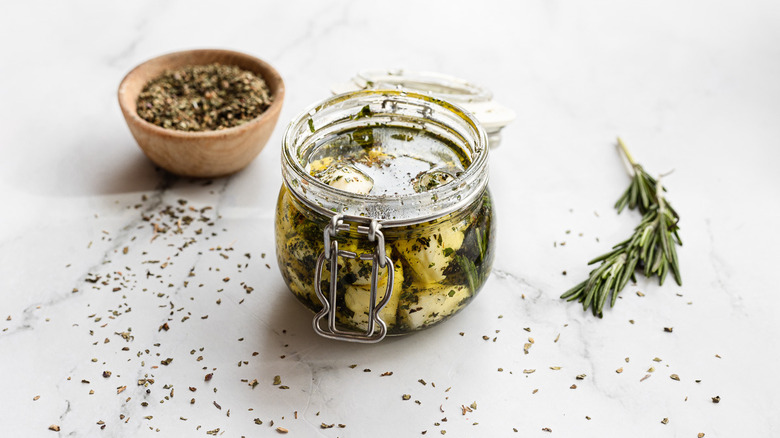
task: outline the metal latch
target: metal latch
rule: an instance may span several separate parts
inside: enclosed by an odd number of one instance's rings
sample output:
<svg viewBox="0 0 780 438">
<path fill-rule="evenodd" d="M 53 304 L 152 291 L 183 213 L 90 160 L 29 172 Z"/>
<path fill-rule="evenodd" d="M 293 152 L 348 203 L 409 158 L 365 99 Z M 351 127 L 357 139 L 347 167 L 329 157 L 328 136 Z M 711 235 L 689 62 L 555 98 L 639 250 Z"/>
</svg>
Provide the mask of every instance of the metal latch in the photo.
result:
<svg viewBox="0 0 780 438">
<path fill-rule="evenodd" d="M 313 329 L 320 335 L 327 338 L 354 342 L 373 343 L 381 341 L 387 335 L 387 324 L 380 318 L 379 313 L 389 301 L 393 291 L 394 267 L 392 260 L 385 253 L 385 242 L 380 223 L 375 219 L 337 214 L 332 219 L 323 232 L 324 250 L 318 257 L 315 273 L 315 290 L 323 306 L 322 310 L 314 316 Z M 338 257 L 372 261 L 371 284 L 368 312 L 368 325 L 366 331 L 347 331 L 336 328 L 336 317 Z M 358 254 L 350 251 L 340 250 L 335 238 L 339 232 L 348 232 L 352 229 L 350 223 L 356 224 L 357 234 L 366 235 L 370 242 L 376 242 L 376 247 L 373 253 Z M 377 303 L 377 289 L 380 268 L 386 268 L 388 277 L 386 290 L 383 299 Z M 322 272 L 326 259 L 329 263 L 330 278 L 329 285 L 329 295 L 326 297 L 321 288 Z M 322 325 L 327 316 L 327 326 Z"/>
</svg>

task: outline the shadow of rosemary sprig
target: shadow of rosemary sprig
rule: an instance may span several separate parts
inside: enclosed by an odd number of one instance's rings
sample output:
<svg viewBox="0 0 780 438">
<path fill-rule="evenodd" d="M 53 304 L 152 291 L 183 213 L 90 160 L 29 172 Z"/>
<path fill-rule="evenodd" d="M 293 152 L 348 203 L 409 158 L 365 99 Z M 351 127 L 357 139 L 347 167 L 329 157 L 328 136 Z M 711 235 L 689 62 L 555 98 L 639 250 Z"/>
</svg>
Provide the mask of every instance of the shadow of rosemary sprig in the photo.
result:
<svg viewBox="0 0 780 438">
<path fill-rule="evenodd" d="M 582 303 L 584 311 L 590 307 L 595 316 L 602 317 L 605 303 L 610 297 L 610 307 L 614 306 L 620 291 L 625 287 L 629 280 L 635 280 L 635 274 L 638 269 L 648 278 L 658 276 L 661 286 L 670 271 L 678 285 L 682 282 L 676 250 L 677 245 L 682 245 L 678 232 L 679 216 L 664 197 L 665 190 L 660 181 L 652 177 L 634 160 L 623 141 L 618 137 L 618 145 L 629 163 L 633 174 L 629 187 L 617 201 L 615 207 L 620 214 L 625 207 L 638 210 L 643 216 L 641 221 L 630 238 L 614 246 L 611 251 L 590 261 L 589 265 L 601 262 L 600 266 L 591 271 L 588 279 L 580 283 L 563 294 L 561 298 L 570 301 L 576 300 Z"/>
</svg>

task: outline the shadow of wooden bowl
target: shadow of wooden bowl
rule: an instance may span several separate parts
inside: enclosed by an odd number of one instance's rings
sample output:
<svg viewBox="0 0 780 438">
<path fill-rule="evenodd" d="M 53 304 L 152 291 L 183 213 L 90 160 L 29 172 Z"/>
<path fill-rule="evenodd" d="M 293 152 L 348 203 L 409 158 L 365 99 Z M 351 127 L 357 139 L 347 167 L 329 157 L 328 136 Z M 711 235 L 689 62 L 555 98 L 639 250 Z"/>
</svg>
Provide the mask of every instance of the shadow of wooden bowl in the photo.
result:
<svg viewBox="0 0 780 438">
<path fill-rule="evenodd" d="M 285 94 L 284 82 L 278 72 L 269 64 L 262 60 L 242 53 L 227 50 L 205 49 L 171 53 L 154 58 L 139 65 L 127 74 L 118 88 L 118 99 L 124 117 L 133 136 L 146 156 L 159 166 L 177 175 L 196 177 L 217 177 L 232 174 L 244 168 L 261 152 L 271 135 L 278 120 Z M 166 71 L 190 65 L 206 65 L 212 63 L 236 66 L 254 73 L 263 78 L 269 88 L 273 101 L 269 108 L 257 117 L 243 124 L 222 130 L 194 132 L 166 129 L 148 122 L 138 115 L 136 107 L 138 96 L 148 82 Z"/>
</svg>

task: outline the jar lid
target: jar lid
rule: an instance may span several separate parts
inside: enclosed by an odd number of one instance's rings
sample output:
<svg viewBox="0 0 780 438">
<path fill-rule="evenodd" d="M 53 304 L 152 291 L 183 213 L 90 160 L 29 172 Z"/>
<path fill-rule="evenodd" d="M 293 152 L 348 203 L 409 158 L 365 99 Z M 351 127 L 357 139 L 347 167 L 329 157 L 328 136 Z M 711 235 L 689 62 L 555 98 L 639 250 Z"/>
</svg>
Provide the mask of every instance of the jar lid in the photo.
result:
<svg viewBox="0 0 780 438">
<path fill-rule="evenodd" d="M 516 115 L 511 109 L 492 100 L 492 92 L 486 88 L 453 76 L 431 72 L 419 72 L 400 69 L 393 70 L 362 70 L 349 82 L 332 86 L 331 91 L 336 94 L 365 89 L 398 89 L 427 95 L 456 104 L 473 114 L 488 134 L 488 140 L 491 148 L 495 148 L 499 145 L 501 138 L 500 131 L 507 125 L 515 119 Z"/>
</svg>

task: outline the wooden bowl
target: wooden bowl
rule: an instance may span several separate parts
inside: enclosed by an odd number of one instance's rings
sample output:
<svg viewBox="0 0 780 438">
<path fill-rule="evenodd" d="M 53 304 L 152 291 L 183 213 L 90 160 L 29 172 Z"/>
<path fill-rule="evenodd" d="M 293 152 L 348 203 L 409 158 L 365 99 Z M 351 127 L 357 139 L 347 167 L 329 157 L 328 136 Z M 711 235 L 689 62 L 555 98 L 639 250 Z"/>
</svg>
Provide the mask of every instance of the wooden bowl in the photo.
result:
<svg viewBox="0 0 780 438">
<path fill-rule="evenodd" d="M 259 59 L 242 53 L 225 50 L 190 50 L 163 55 L 144 62 L 128 73 L 119 86 L 118 99 L 124 117 L 134 138 L 148 158 L 161 167 L 178 175 L 196 177 L 216 177 L 231 174 L 244 168 L 259 154 L 269 139 L 278 120 L 285 93 L 283 80 L 277 71 L 269 64 Z M 137 114 L 136 103 L 139 95 L 147 83 L 167 70 L 180 68 L 189 65 L 204 65 L 217 62 L 226 65 L 233 65 L 257 74 L 265 80 L 273 97 L 273 101 L 269 108 L 255 119 L 238 126 L 222 130 L 196 132 L 180 131 L 162 128 L 146 121 Z"/>
</svg>

